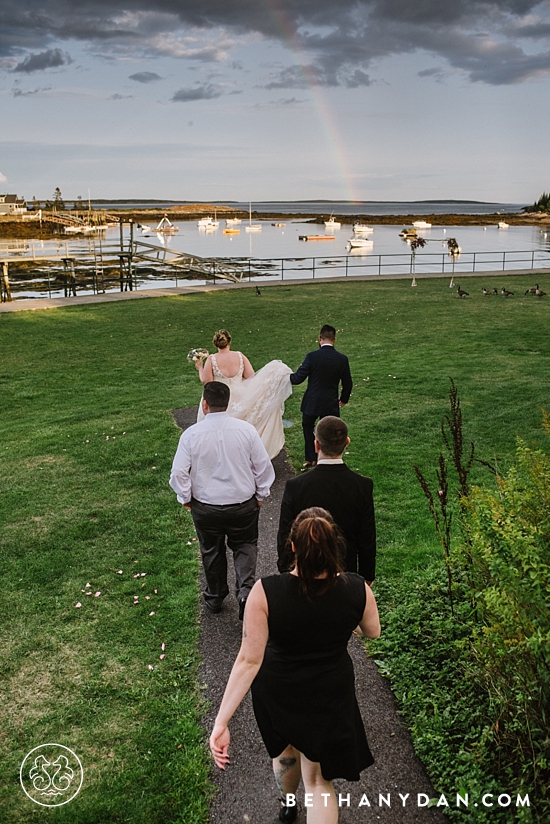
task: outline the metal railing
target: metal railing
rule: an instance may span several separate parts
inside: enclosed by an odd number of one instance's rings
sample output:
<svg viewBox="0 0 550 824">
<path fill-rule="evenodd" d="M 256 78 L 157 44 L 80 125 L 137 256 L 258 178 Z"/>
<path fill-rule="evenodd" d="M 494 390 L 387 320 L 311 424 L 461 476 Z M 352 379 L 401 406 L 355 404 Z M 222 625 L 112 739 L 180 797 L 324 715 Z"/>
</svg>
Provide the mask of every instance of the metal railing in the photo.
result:
<svg viewBox="0 0 550 824">
<path fill-rule="evenodd" d="M 233 275 L 232 279 L 251 282 L 291 282 L 295 280 L 394 275 L 404 277 L 416 275 L 457 275 L 482 271 L 506 272 L 512 270 L 531 270 L 537 268 L 550 268 L 550 249 L 482 252 L 464 252 L 454 256 L 444 253 L 425 252 L 388 254 L 374 254 L 361 250 L 344 255 L 262 259 L 256 258 L 200 258 L 189 255 L 189 266 L 185 264 L 186 255 L 172 250 L 155 261 L 152 253 L 146 261 L 124 244 L 83 238 L 78 241 L 17 241 L 0 244 L 0 262 L 36 264 L 32 272 L 10 273 L 10 291 L 23 297 L 60 296 L 82 292 L 89 293 L 190 284 L 227 283 L 228 273 Z M 169 255 L 176 255 L 178 265 L 170 265 Z"/>
</svg>

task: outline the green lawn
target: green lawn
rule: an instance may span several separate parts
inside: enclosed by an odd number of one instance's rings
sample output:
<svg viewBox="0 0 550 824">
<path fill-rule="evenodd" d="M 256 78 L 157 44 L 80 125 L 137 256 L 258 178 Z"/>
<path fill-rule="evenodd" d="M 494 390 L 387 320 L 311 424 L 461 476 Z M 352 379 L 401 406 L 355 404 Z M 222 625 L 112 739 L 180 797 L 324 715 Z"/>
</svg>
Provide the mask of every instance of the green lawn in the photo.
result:
<svg viewBox="0 0 550 824">
<path fill-rule="evenodd" d="M 256 368 L 277 357 L 296 369 L 325 321 L 339 329 L 338 347 L 349 356 L 355 384 L 351 402 L 344 412 L 352 440 L 346 459 L 351 467 L 374 478 L 379 542 L 378 578 L 390 583 L 406 571 L 420 575 L 440 551 L 423 496 L 412 471 L 414 462 L 430 473 L 440 447 L 440 421 L 448 406 L 449 375 L 455 380 L 461 397 L 467 438 L 474 439 L 479 456 L 505 469 L 513 459 L 517 433 L 528 441 L 539 440 L 542 407 L 549 407 L 548 298 L 522 297 L 532 278 L 490 278 L 490 287 L 504 285 L 516 293 L 513 298 L 482 297 L 483 279 L 468 279 L 469 298 L 459 299 L 446 279 L 421 281 L 415 290 L 408 281 L 265 287 L 260 298 L 250 289 L 0 315 L 1 496 L 0 501 L 2 597 L 0 603 L 1 728 L 0 808 L 9 824 L 47 819 L 75 824 L 206 822 L 209 766 L 198 721 L 203 701 L 197 682 L 198 557 L 190 516 L 178 506 L 167 481 L 179 434 L 169 410 L 196 404 L 201 392 L 195 369 L 184 359 L 190 347 L 211 345 L 212 331 L 225 326 Z M 51 740 L 76 750 L 84 764 L 85 782 L 78 801 L 51 811 L 32 804 L 19 788 L 19 766 L 29 749 Z M 302 462 L 301 428 L 289 428 L 287 447 L 296 466 Z M 288 401 L 285 416 L 299 423 L 300 386 Z M 541 288 L 550 293 L 550 277 L 538 276 Z"/>
</svg>

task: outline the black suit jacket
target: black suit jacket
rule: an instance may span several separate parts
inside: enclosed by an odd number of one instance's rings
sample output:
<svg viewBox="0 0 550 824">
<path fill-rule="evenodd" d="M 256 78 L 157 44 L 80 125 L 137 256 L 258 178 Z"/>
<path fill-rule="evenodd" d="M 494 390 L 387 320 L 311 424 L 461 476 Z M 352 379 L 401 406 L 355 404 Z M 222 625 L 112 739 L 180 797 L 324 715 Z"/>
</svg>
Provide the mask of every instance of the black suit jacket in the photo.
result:
<svg viewBox="0 0 550 824">
<path fill-rule="evenodd" d="M 331 345 L 325 345 L 307 354 L 302 364 L 295 373 L 290 374 L 291 384 L 296 385 L 301 383 L 308 377 L 308 385 L 301 404 L 301 411 L 307 415 L 321 416 L 332 415 L 339 416 L 339 399 L 344 404 L 348 402 L 352 389 L 352 380 L 347 356 L 339 352 Z M 343 385 L 339 396 L 339 383 Z"/>
<path fill-rule="evenodd" d="M 373 481 L 353 471 L 343 464 L 320 464 L 308 472 L 287 481 L 282 501 L 278 534 L 278 567 L 280 572 L 286 572 L 292 560 L 292 553 L 286 542 L 293 520 L 302 511 L 312 506 L 319 506 L 329 511 L 345 537 L 347 546 L 346 571 L 359 572 L 368 582 L 375 579 L 376 537 L 373 497 Z"/>
</svg>

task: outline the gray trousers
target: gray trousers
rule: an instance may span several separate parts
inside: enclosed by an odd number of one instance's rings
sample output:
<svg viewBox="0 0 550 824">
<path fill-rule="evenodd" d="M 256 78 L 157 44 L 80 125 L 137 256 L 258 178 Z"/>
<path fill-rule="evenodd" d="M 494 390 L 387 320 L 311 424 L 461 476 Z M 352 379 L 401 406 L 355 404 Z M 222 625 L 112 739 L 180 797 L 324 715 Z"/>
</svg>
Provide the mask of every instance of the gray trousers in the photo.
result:
<svg viewBox="0 0 550 824">
<path fill-rule="evenodd" d="M 257 554 L 259 507 L 256 497 L 239 504 L 221 505 L 204 504 L 193 499 L 191 503 L 191 512 L 199 541 L 205 575 L 207 583 L 204 598 L 211 606 L 219 606 L 228 594 L 226 542 L 233 555 L 236 579 L 235 586 L 235 593 L 238 600 L 248 595 L 255 581 Z"/>
</svg>

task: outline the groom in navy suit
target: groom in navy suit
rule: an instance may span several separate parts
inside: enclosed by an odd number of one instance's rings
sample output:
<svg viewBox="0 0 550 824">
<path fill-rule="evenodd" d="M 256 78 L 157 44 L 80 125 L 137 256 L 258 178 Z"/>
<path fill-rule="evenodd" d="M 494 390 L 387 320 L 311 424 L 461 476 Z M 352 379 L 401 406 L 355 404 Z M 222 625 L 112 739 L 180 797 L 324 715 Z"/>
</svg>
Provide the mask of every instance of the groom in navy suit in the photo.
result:
<svg viewBox="0 0 550 824">
<path fill-rule="evenodd" d="M 305 445 L 305 469 L 316 465 L 316 455 L 314 443 L 314 429 L 317 419 L 330 415 L 340 417 L 340 407 L 348 403 L 352 388 L 352 381 L 348 359 L 344 354 L 337 351 L 334 347 L 336 336 L 336 328 L 324 324 L 319 333 L 319 349 L 308 353 L 299 369 L 290 375 L 291 384 L 298 385 L 308 378 L 308 385 L 301 404 L 303 430 Z M 342 388 L 339 394 L 340 383 Z"/>
</svg>

